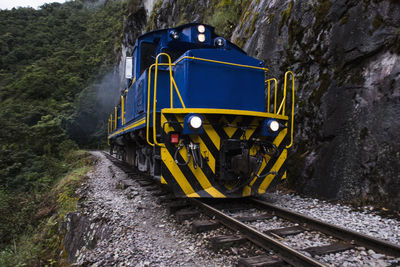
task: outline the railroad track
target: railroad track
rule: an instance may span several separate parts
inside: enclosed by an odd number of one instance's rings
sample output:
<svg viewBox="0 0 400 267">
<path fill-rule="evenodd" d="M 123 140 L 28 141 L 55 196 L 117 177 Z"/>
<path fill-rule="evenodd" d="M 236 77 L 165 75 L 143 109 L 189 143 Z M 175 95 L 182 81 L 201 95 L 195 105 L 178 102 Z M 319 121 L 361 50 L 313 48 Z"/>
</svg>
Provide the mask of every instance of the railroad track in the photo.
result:
<svg viewBox="0 0 400 267">
<path fill-rule="evenodd" d="M 282 261 L 294 266 L 330 266 L 317 260 L 313 256 L 345 251 L 360 246 L 394 257 L 400 257 L 400 246 L 386 241 L 363 234 L 309 217 L 287 209 L 279 207 L 258 199 L 250 198 L 240 202 L 239 208 L 234 204 L 228 204 L 225 207 L 219 203 L 214 201 L 200 200 L 195 199 L 191 200 L 193 204 L 204 210 L 205 213 L 216 220 L 214 223 L 220 223 L 233 230 L 242 233 L 245 238 L 267 250 L 272 250 L 278 254 L 279 258 L 269 255 L 247 259 L 242 259 L 242 266 L 267 266 L 281 263 Z M 322 246 L 310 247 L 300 251 L 285 244 L 282 240 L 287 236 L 298 234 L 305 231 L 316 231 L 334 237 L 338 241 L 331 244 Z M 246 222 L 261 221 L 266 221 L 274 216 L 276 216 L 292 222 L 297 226 L 293 226 L 263 231 L 257 230 Z M 242 210 L 255 208 L 267 212 L 261 215 L 257 214 L 253 216 L 233 216 L 229 214 L 229 210 Z M 202 224 L 211 226 L 211 222 L 194 222 L 201 228 Z M 225 238 L 224 242 L 229 239 L 233 240 L 235 237 Z"/>
<path fill-rule="evenodd" d="M 192 220 L 192 233 L 204 232 L 215 229 L 223 225 L 239 234 L 228 235 L 213 237 L 211 243 L 215 249 L 249 241 L 264 249 L 267 252 L 263 255 L 239 259 L 238 266 L 278 266 L 284 265 L 301 266 L 332 266 L 318 261 L 315 256 L 339 252 L 352 249 L 356 246 L 373 250 L 392 257 L 400 257 L 400 246 L 392 243 L 325 222 L 316 219 L 272 204 L 259 199 L 252 198 L 237 200 L 198 199 L 178 200 L 160 193 L 155 188 L 155 194 L 160 194 L 160 200 L 166 204 L 169 214 L 175 214 L 177 221 Z M 284 243 L 286 237 L 298 234 L 302 232 L 311 232 L 329 236 L 333 242 L 327 245 L 296 249 Z M 250 224 L 254 222 L 261 221 L 268 224 L 268 220 L 277 216 L 296 225 L 282 228 L 264 230 L 258 229 Z M 129 173 L 131 169 L 124 163 L 106 153 L 103 153 L 124 171 Z M 256 213 L 245 216 L 240 215 L 242 211 L 258 209 Z M 201 212 L 210 218 L 209 220 L 195 220 Z M 141 185 L 147 186 L 146 190 L 154 188 L 154 184 L 146 184 L 142 179 Z"/>
</svg>

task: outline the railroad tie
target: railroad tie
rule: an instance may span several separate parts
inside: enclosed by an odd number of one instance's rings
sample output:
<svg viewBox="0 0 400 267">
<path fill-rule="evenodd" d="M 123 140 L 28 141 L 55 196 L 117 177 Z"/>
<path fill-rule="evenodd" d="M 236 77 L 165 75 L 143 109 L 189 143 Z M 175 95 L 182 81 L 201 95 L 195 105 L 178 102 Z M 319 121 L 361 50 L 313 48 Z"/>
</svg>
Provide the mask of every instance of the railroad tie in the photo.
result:
<svg viewBox="0 0 400 267">
<path fill-rule="evenodd" d="M 191 232 L 196 234 L 199 233 L 208 231 L 216 229 L 220 227 L 221 225 L 217 221 L 213 220 L 197 220 L 191 223 Z"/>
<path fill-rule="evenodd" d="M 351 249 L 355 246 L 354 245 L 347 243 L 341 242 L 337 242 L 329 245 L 321 246 L 310 247 L 303 250 L 311 254 L 312 256 L 326 254 L 335 253 Z"/>
<path fill-rule="evenodd" d="M 186 220 L 198 217 L 200 214 L 201 213 L 197 210 L 192 209 L 188 208 L 190 209 L 182 209 L 175 212 L 175 216 L 177 221 L 180 223 L 181 223 Z"/>
<path fill-rule="evenodd" d="M 277 257 L 276 256 L 266 255 L 258 255 L 260 256 L 256 256 L 247 258 L 240 258 L 237 265 L 239 267 L 270 267 L 281 266 L 283 265 L 283 261 Z"/>
<path fill-rule="evenodd" d="M 288 227 L 273 229 L 266 231 L 265 232 L 265 233 L 270 234 L 272 233 L 273 234 L 283 237 L 291 235 L 295 235 L 304 232 L 305 230 L 303 227 L 299 226 L 291 226 L 293 227 Z"/>
<path fill-rule="evenodd" d="M 229 235 L 231 236 L 226 235 L 222 235 L 220 236 L 214 237 L 210 239 L 212 247 L 215 251 L 219 250 L 220 249 L 224 249 L 232 246 L 241 244 L 247 241 L 247 238 L 246 238 L 242 236 L 237 236 Z"/>
<path fill-rule="evenodd" d="M 189 206 L 191 206 L 185 201 L 176 201 L 167 204 L 167 215 L 171 215 L 176 213 L 177 211 L 185 208 Z"/>
</svg>

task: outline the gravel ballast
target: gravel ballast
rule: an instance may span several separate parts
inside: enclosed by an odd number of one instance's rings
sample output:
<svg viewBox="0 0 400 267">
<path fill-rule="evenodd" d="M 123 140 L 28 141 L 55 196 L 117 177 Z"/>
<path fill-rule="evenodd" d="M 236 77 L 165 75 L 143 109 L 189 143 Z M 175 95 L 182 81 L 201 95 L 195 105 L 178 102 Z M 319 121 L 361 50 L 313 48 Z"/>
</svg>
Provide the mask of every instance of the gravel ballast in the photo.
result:
<svg viewBox="0 0 400 267">
<path fill-rule="evenodd" d="M 233 266 L 242 253 L 240 249 L 229 253 L 215 253 L 210 249 L 209 238 L 220 233 L 224 229 L 197 235 L 192 234 L 189 230 L 188 223 L 178 224 L 172 216 L 167 216 L 166 208 L 157 203 L 157 198 L 142 188 L 135 181 L 128 189 L 120 189 L 119 184 L 122 180 L 131 179 L 126 174 L 113 164 L 100 152 L 91 152 L 99 159 L 93 171 L 88 174 L 87 184 L 82 186 L 85 190 L 83 197 L 85 201 L 81 204 L 82 210 L 79 215 L 87 217 L 90 223 L 90 229 L 106 229 L 109 234 L 101 236 L 96 244 L 87 245 L 91 242 L 87 242 L 76 251 L 76 261 L 73 265 L 106 266 Z M 93 240 L 96 233 L 91 233 L 84 240 Z"/>
<path fill-rule="evenodd" d="M 370 211 L 369 207 L 365 207 L 364 211 L 354 211 L 353 207 L 339 204 L 333 204 L 323 200 L 302 197 L 295 194 L 285 194 L 279 191 L 274 193 L 270 193 L 265 196 L 266 200 L 276 205 L 296 211 L 302 214 L 306 215 L 356 231 L 362 233 L 388 241 L 396 244 L 400 244 L 400 222 L 395 219 L 384 218 Z"/>
</svg>

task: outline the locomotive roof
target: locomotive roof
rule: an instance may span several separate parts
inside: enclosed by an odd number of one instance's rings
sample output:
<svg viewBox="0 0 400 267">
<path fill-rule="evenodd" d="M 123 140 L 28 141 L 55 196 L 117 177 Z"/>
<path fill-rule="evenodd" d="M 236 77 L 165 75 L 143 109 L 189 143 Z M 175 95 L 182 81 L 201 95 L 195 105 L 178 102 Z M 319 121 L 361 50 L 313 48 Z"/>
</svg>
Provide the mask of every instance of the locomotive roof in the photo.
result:
<svg viewBox="0 0 400 267">
<path fill-rule="evenodd" d="M 202 23 L 196 23 L 192 22 L 194 23 L 189 23 L 181 25 L 176 27 L 161 29 L 148 32 L 141 35 L 137 38 L 137 42 L 138 41 L 145 38 L 150 36 L 153 35 L 165 32 L 167 33 L 169 31 L 174 29 L 179 31 L 185 28 L 192 27 L 200 25 L 203 25 L 211 31 L 213 39 L 220 36 L 215 33 L 215 28 L 212 26 Z M 245 54 L 247 54 L 247 53 L 235 44 L 231 42 L 228 40 L 225 41 L 228 43 L 236 49 L 240 51 Z"/>
</svg>

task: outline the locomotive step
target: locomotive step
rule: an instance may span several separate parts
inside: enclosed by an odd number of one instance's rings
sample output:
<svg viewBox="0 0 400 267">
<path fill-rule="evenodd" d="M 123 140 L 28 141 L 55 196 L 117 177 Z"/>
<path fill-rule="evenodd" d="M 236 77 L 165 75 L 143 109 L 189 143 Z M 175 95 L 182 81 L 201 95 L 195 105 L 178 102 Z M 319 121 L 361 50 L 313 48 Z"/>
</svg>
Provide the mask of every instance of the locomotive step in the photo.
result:
<svg viewBox="0 0 400 267">
<path fill-rule="evenodd" d="M 292 226 L 294 227 L 289 227 L 274 229 L 269 230 L 264 233 L 272 233 L 283 237 L 291 235 L 295 235 L 300 233 L 306 231 L 303 227 L 299 226 Z"/>
<path fill-rule="evenodd" d="M 208 231 L 216 229 L 221 226 L 220 225 L 217 221 L 211 220 L 195 220 L 191 225 L 191 232 L 194 233 L 199 233 Z"/>
<path fill-rule="evenodd" d="M 261 256 L 257 256 L 246 258 L 240 258 L 237 265 L 239 267 L 269 267 L 282 266 L 284 262 L 280 259 L 276 257 L 269 255 L 259 255 Z"/>
<path fill-rule="evenodd" d="M 310 247 L 303 250 L 309 253 L 313 256 L 318 255 L 333 253 L 335 253 L 343 251 L 348 250 L 354 247 L 354 245 L 347 243 L 339 242 L 334 243 L 329 245 L 323 246 Z"/>
<path fill-rule="evenodd" d="M 234 245 L 239 245 L 246 242 L 248 240 L 244 237 L 240 236 L 233 236 L 224 235 L 220 236 L 214 237 L 210 239 L 211 243 L 213 249 L 217 251 L 217 250 L 230 247 Z"/>
</svg>

